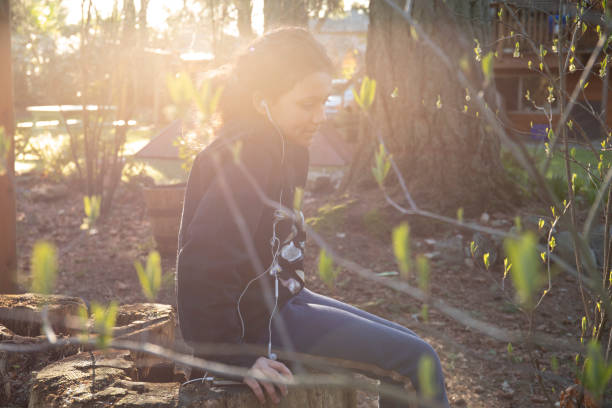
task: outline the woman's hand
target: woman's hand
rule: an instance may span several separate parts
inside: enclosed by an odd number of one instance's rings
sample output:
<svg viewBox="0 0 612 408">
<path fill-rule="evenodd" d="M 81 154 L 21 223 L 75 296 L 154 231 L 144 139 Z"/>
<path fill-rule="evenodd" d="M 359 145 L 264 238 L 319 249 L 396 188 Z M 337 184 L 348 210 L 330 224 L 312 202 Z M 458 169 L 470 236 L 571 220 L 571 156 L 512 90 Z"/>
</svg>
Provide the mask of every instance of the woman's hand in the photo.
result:
<svg viewBox="0 0 612 408">
<path fill-rule="evenodd" d="M 272 381 L 278 380 L 293 381 L 293 376 L 290 370 L 282 363 L 263 357 L 259 357 L 255 362 L 249 371 L 250 373 L 263 375 L 267 377 Z M 249 386 L 261 404 L 265 404 L 266 398 L 262 389 L 262 385 L 271 400 L 276 404 L 280 403 L 280 399 L 275 390 L 275 385 L 270 382 L 264 381 L 259 381 L 252 377 L 248 376 L 244 378 L 243 382 Z M 288 392 L 286 384 L 276 384 L 282 395 L 286 396 Z"/>
</svg>

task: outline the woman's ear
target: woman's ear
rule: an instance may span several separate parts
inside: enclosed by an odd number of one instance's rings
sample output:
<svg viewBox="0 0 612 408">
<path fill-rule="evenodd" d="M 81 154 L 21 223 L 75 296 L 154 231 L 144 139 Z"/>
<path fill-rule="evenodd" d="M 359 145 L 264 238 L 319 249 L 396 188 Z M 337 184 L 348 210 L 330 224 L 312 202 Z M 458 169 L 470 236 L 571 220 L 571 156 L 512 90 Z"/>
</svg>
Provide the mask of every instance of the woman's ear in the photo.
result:
<svg viewBox="0 0 612 408">
<path fill-rule="evenodd" d="M 261 92 L 258 91 L 254 93 L 252 97 L 252 101 L 254 108 L 259 114 L 264 115 L 266 114 L 264 104 L 265 106 L 265 101 Z"/>
</svg>

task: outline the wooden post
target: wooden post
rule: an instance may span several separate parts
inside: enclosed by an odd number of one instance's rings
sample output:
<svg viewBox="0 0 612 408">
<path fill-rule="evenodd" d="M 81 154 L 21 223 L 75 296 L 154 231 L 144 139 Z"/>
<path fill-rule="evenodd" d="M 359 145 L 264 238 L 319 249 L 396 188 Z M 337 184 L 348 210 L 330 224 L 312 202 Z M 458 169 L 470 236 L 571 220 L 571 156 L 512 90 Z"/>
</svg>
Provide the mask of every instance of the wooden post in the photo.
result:
<svg viewBox="0 0 612 408">
<path fill-rule="evenodd" d="M 0 293 L 10 293 L 16 291 L 16 271 L 17 267 L 16 244 L 16 217 L 14 179 L 14 129 L 13 91 L 11 58 L 10 19 L 10 0 L 0 0 L 0 125 L 4 130 L 4 136 L 8 142 L 8 151 L 5 157 L 0 157 L 3 162 L 6 172 L 0 172 Z"/>
</svg>

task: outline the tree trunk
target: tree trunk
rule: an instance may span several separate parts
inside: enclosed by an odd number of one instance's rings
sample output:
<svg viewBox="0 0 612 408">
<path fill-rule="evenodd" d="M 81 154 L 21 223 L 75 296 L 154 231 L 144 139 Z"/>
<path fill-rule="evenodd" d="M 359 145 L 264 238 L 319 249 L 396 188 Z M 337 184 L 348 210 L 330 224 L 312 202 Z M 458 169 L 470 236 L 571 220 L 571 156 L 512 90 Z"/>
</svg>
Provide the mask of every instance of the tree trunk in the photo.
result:
<svg viewBox="0 0 612 408">
<path fill-rule="evenodd" d="M 14 176 L 14 121 L 11 47 L 10 30 L 10 0 L 0 0 L 0 62 L 0 111 L 0 125 L 4 130 L 0 137 L 7 138 L 1 142 L 9 147 L 5 157 L 0 156 L 0 286 L 0 293 L 10 293 L 15 291 L 16 285 L 17 256 L 16 251 L 16 222 Z"/>
<path fill-rule="evenodd" d="M 237 23 L 240 36 L 243 39 L 249 39 L 253 37 L 252 22 L 251 16 L 252 14 L 252 0 L 237 0 L 236 5 L 238 13 Z"/>
<path fill-rule="evenodd" d="M 414 0 L 410 14 L 454 63 L 452 69 L 448 69 L 423 40 L 412 34 L 409 23 L 384 0 L 370 0 L 370 21 L 366 57 L 367 75 L 377 80 L 376 98 L 372 110 L 374 129 L 365 133 L 366 139 L 361 141 L 373 147 L 377 145 L 375 132 L 379 132 L 402 171 L 403 176 L 421 205 L 439 204 L 440 209 L 476 206 L 480 209 L 498 195 L 500 181 L 505 181 L 499 155 L 501 146 L 498 139 L 483 123 L 475 105 L 466 96 L 466 90 L 459 82 L 456 75 L 461 60 L 469 61 L 470 69 L 467 73 L 476 89 L 482 89 L 483 77 L 479 62 L 474 62 L 474 37 L 484 43 L 488 29 L 488 2 L 484 0 L 465 2 L 461 0 Z M 360 160 L 365 163 L 360 174 L 371 178 L 371 160 Z M 406 0 L 394 0 L 403 10 L 406 6 Z M 469 108 L 464 114 L 464 106 Z"/>
<path fill-rule="evenodd" d="M 308 22 L 308 16 L 306 0 L 264 0 L 264 27 L 265 31 L 282 26 L 307 26 Z"/>
</svg>

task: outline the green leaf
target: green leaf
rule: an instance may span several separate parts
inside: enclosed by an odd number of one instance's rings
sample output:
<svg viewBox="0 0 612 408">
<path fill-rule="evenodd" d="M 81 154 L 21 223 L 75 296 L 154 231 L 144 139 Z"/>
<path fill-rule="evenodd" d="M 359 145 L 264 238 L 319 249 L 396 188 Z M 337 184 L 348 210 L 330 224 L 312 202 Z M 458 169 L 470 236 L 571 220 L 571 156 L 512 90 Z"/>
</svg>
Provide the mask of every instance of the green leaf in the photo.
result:
<svg viewBox="0 0 612 408">
<path fill-rule="evenodd" d="M 414 41 L 418 41 L 419 37 L 417 32 L 413 25 L 411 25 L 410 28 L 410 32 L 411 36 Z"/>
<path fill-rule="evenodd" d="M 475 254 L 476 249 L 477 251 L 478 245 L 473 241 L 471 241 L 470 244 L 470 252 L 472 256 L 473 258 Z"/>
<path fill-rule="evenodd" d="M 609 56 L 605 55 L 601 62 L 600 66 L 599 75 L 601 78 L 605 77 L 607 71 L 607 67 L 608 57 Z"/>
<path fill-rule="evenodd" d="M 390 96 L 390 97 L 394 99 L 398 97 L 399 93 L 398 91 L 398 87 L 395 87 L 392 92 Z"/>
<path fill-rule="evenodd" d="M 517 296 L 519 303 L 529 308 L 533 305 L 533 295 L 542 284 L 543 277 L 541 271 L 541 265 L 538 259 L 537 246 L 537 238 L 533 233 L 527 232 L 517 239 L 509 238 L 505 240 L 505 250 L 508 255 L 509 261 L 513 266 L 511 270 L 511 276 L 517 292 Z"/>
<path fill-rule="evenodd" d="M 539 229 L 543 229 L 545 225 L 545 221 L 544 220 L 540 218 L 538 222 L 538 227 Z"/>
<path fill-rule="evenodd" d="M 513 58 L 520 58 L 520 45 L 518 41 L 516 41 L 514 50 L 513 54 Z"/>
<path fill-rule="evenodd" d="M 383 144 L 381 143 L 378 150 L 375 154 L 375 165 L 372 169 L 373 174 L 378 184 L 382 189 L 384 180 L 387 176 L 391 166 L 390 155 L 388 155 L 385 148 Z"/>
<path fill-rule="evenodd" d="M 84 205 L 84 210 L 85 214 L 88 218 L 91 216 L 92 212 L 91 200 L 89 196 L 85 196 L 83 197 Z"/>
<path fill-rule="evenodd" d="M 354 89 L 356 88 L 352 88 L 352 91 L 354 99 L 358 106 L 363 110 L 363 103 L 360 94 Z"/>
<path fill-rule="evenodd" d="M 463 223 L 464 217 L 464 209 L 463 207 L 459 207 L 457 210 L 457 214 L 456 214 L 458 222 Z"/>
<path fill-rule="evenodd" d="M 550 251 L 552 252 L 555 248 L 557 246 L 555 237 L 553 236 L 551 236 L 549 242 Z"/>
<path fill-rule="evenodd" d="M 520 233 L 522 230 L 522 221 L 520 216 L 516 216 L 514 219 L 514 222 L 516 230 Z"/>
<path fill-rule="evenodd" d="M 559 365 L 557 357 L 554 354 L 551 358 L 551 371 L 556 374 L 559 370 Z"/>
<path fill-rule="evenodd" d="M 98 334 L 97 345 L 100 348 L 105 348 L 109 346 L 113 336 L 113 329 L 115 325 L 118 306 L 113 300 L 107 308 L 94 302 L 92 305 L 92 315 L 94 322 L 94 326 L 93 328 L 94 332 Z"/>
<path fill-rule="evenodd" d="M 505 259 L 504 257 L 504 274 L 503 278 L 505 279 L 513 264 L 509 263 L 507 256 Z"/>
<path fill-rule="evenodd" d="M 393 249 L 402 278 L 406 278 L 409 276 L 411 268 L 411 250 L 410 229 L 408 224 L 403 223 L 392 230 L 392 241 Z"/>
<path fill-rule="evenodd" d="M 333 288 L 336 279 L 338 274 L 338 270 L 334 267 L 333 263 L 333 259 L 328 255 L 324 249 L 321 249 L 319 256 L 318 269 L 319 275 L 323 281 L 328 287 Z"/>
<path fill-rule="evenodd" d="M 100 207 L 101 201 L 100 196 L 84 196 L 83 199 L 84 206 L 84 210 L 86 217 L 84 220 L 83 225 L 81 225 L 81 229 L 89 229 L 95 224 L 99 217 L 100 213 Z"/>
<path fill-rule="evenodd" d="M 376 80 L 372 79 L 371 78 L 370 83 L 368 90 L 366 102 L 367 109 L 369 109 L 372 105 L 373 104 L 376 92 L 376 88 L 377 84 Z"/>
<path fill-rule="evenodd" d="M 301 211 L 303 203 L 304 189 L 300 187 L 296 187 L 294 192 L 293 209 L 296 211 Z"/>
<path fill-rule="evenodd" d="M 420 357 L 418 364 L 418 376 L 420 389 L 422 396 L 425 400 L 430 400 L 434 398 L 437 393 L 437 388 L 435 378 L 435 364 L 432 357 L 426 354 Z"/>
<path fill-rule="evenodd" d="M 159 253 L 156 251 L 151 251 L 148 256 L 145 270 L 138 260 L 134 264 L 141 286 L 143 293 L 147 299 L 152 302 L 155 300 L 161 287 L 162 279 L 161 259 Z"/>
<path fill-rule="evenodd" d="M 474 38 L 476 45 L 474 48 L 475 56 L 476 61 L 481 61 L 482 59 L 482 49 L 481 47 L 478 39 Z"/>
<path fill-rule="evenodd" d="M 419 255 L 416 260 L 417 264 L 417 268 L 419 273 L 419 288 L 424 292 L 429 292 L 429 287 L 430 267 L 428 259 L 424 255 Z"/>
<path fill-rule="evenodd" d="M 38 241 L 35 245 L 31 257 L 31 267 L 32 281 L 31 288 L 32 292 L 44 294 L 50 294 L 53 292 L 56 280 L 58 264 L 56 250 L 52 244 L 44 241 Z"/>
<path fill-rule="evenodd" d="M 486 269 L 489 269 L 490 265 L 490 255 L 487 251 L 487 253 L 483 254 L 483 262 Z"/>
<path fill-rule="evenodd" d="M 362 81 L 359 93 L 358 95 L 353 87 L 353 93 L 355 100 L 362 110 L 366 111 L 370 108 L 373 103 L 375 97 L 376 89 L 376 80 L 372 79 L 367 76 L 365 76 Z"/>
<path fill-rule="evenodd" d="M 507 351 L 509 356 L 512 356 L 513 354 L 513 348 L 512 343 L 509 342 L 507 346 Z"/>
<path fill-rule="evenodd" d="M 489 84 L 491 79 L 493 75 L 493 61 L 494 53 L 492 52 L 488 52 L 482 59 L 481 63 L 483 72 L 485 79 L 485 84 Z"/>
<path fill-rule="evenodd" d="M 421 317 L 424 322 L 428 322 L 428 312 L 429 308 L 427 304 L 423 304 L 421 308 Z"/>
<path fill-rule="evenodd" d="M 598 401 L 602 398 L 612 377 L 612 363 L 607 363 L 600 344 L 594 340 L 591 340 L 587 346 L 587 357 L 584 364 L 584 385 L 594 396 Z"/>
</svg>

